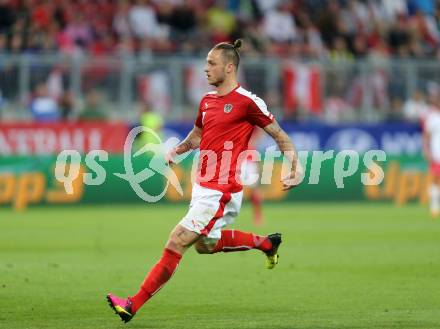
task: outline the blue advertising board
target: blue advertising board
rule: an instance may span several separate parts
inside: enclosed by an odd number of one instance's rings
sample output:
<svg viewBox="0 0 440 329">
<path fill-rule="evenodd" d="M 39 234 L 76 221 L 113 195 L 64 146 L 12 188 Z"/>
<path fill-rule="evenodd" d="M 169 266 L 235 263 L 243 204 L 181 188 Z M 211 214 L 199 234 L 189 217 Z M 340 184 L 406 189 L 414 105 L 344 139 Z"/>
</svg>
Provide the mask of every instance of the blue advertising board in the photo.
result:
<svg viewBox="0 0 440 329">
<path fill-rule="evenodd" d="M 333 125 L 318 123 L 294 123 L 286 122 L 281 124 L 285 130 L 293 140 L 298 150 L 310 151 L 319 150 L 333 150 L 337 151 L 346 150 L 354 150 L 362 154 L 368 150 L 377 149 L 385 151 L 388 156 L 411 156 L 420 155 L 422 150 L 422 133 L 420 125 L 411 123 L 364 124 L 357 124 Z M 192 128 L 192 124 L 171 123 L 166 125 L 164 135 L 167 138 L 173 136 L 183 139 Z M 273 145 L 273 141 L 266 135 L 258 144 L 260 149 L 264 149 L 269 146 Z"/>
</svg>

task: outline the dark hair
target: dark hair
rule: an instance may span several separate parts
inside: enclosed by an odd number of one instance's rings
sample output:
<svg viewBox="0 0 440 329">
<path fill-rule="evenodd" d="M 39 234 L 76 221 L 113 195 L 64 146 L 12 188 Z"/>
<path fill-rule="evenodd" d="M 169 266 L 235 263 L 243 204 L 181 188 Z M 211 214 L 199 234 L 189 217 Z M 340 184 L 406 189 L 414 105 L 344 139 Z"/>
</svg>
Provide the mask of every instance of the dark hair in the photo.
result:
<svg viewBox="0 0 440 329">
<path fill-rule="evenodd" d="M 238 39 L 233 42 L 235 43 L 223 42 L 218 44 L 213 47 L 213 50 L 222 50 L 222 54 L 224 58 L 225 62 L 232 62 L 238 69 L 238 66 L 240 61 L 240 57 L 239 50 L 242 44 L 242 39 Z"/>
</svg>

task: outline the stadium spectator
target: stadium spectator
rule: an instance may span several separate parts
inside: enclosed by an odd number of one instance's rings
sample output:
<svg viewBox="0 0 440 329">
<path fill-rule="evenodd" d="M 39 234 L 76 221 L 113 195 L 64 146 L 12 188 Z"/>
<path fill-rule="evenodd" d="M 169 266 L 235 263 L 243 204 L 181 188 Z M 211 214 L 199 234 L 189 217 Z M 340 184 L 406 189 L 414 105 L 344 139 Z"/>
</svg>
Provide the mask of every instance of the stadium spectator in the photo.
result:
<svg viewBox="0 0 440 329">
<path fill-rule="evenodd" d="M 349 51 L 346 40 L 344 37 L 340 36 L 333 38 L 333 46 L 330 52 L 329 53 L 329 57 L 332 62 L 339 63 L 344 63 L 353 62 L 354 58 L 353 54 Z"/>
<path fill-rule="evenodd" d="M 317 27 L 313 23 L 308 13 L 304 11 L 300 11 L 298 14 L 298 22 L 301 27 L 303 48 L 302 53 L 305 57 L 314 58 L 318 58 L 323 59 L 325 55 L 325 46 L 320 33 Z"/>
<path fill-rule="evenodd" d="M 424 118 L 428 111 L 429 107 L 425 100 L 424 96 L 421 90 L 416 90 L 413 94 L 411 98 L 406 101 L 403 106 L 403 114 L 405 119 L 409 121 L 420 122 Z"/>
<path fill-rule="evenodd" d="M 285 0 L 256 0 L 257 5 L 263 13 L 264 12 L 269 12 L 270 10 L 274 10 L 279 3 Z"/>
<path fill-rule="evenodd" d="M 368 53 L 368 48 L 367 39 L 365 35 L 366 34 L 357 34 L 352 40 L 352 50 L 355 57 L 361 59 L 366 57 Z"/>
<path fill-rule="evenodd" d="M 278 43 L 287 43 L 295 41 L 298 38 L 296 25 L 293 16 L 290 11 L 290 6 L 289 2 L 283 1 L 273 9 L 268 12 L 264 15 L 263 24 L 263 33 L 271 42 Z"/>
<path fill-rule="evenodd" d="M 90 90 L 86 95 L 86 99 L 84 108 L 80 114 L 78 119 L 81 121 L 101 121 L 106 120 L 106 116 L 103 110 L 102 105 L 102 97 L 100 93 L 96 90 Z"/>
<path fill-rule="evenodd" d="M 31 12 L 32 21 L 36 26 L 38 30 L 42 30 L 46 29 L 50 25 L 54 15 L 54 7 L 52 1 L 47 0 L 43 0 L 34 7 L 32 13 Z"/>
<path fill-rule="evenodd" d="M 213 43 L 217 43 L 229 40 L 230 36 L 234 31 L 236 29 L 237 25 L 236 19 L 232 12 L 227 9 L 227 4 L 225 0 L 217 0 L 216 5 L 211 7 L 206 11 L 204 19 L 206 22 L 206 26 L 210 35 L 210 41 Z"/>
<path fill-rule="evenodd" d="M 71 39 L 74 43 L 82 48 L 86 48 L 89 44 L 90 45 L 93 37 L 92 32 L 89 25 L 85 19 L 84 15 L 82 13 L 78 13 L 73 17 L 71 22 L 67 24 L 65 32 L 66 32 L 67 37 Z"/>
<path fill-rule="evenodd" d="M 159 27 L 155 11 L 153 7 L 150 4 L 148 0 L 136 0 L 135 5 L 131 7 L 128 15 L 129 19 L 130 27 L 136 37 L 142 39 L 153 39 L 157 37 L 159 29 Z"/>
<path fill-rule="evenodd" d="M 260 21 L 262 14 L 260 8 L 259 8 L 256 0 L 245 1 L 235 0 L 230 0 L 228 3 L 228 9 L 233 12 L 236 17 L 238 22 L 242 22 L 249 23 L 253 21 Z"/>
<path fill-rule="evenodd" d="M 153 110 L 150 105 L 146 104 L 147 103 L 142 102 L 140 108 L 141 112 L 140 119 L 140 124 L 144 127 L 150 129 L 155 133 L 161 138 L 163 138 L 162 133 L 162 129 L 164 124 L 164 120 L 158 112 Z M 149 143 L 160 143 L 151 133 L 147 132 L 143 132 L 141 135 L 141 142 L 143 146 Z"/>
<path fill-rule="evenodd" d="M 59 99 L 58 104 L 62 120 L 68 120 L 72 119 L 74 108 L 74 98 L 71 91 L 69 90 L 65 90 L 67 91 L 64 91 Z"/>
<path fill-rule="evenodd" d="M 130 23 L 129 16 L 130 8 L 130 4 L 128 0 L 119 0 L 117 6 L 116 11 L 113 17 L 112 23 L 112 27 L 115 32 L 119 38 L 130 37 L 132 33 Z"/>
<path fill-rule="evenodd" d="M 7 53 L 7 38 L 6 34 L 0 33 L 0 55 Z"/>
<path fill-rule="evenodd" d="M 435 7 L 434 0 L 408 0 L 407 2 L 408 8 L 410 13 L 414 14 L 415 12 L 420 11 L 425 14 L 427 15 L 431 15 L 434 13 Z"/>
<path fill-rule="evenodd" d="M 12 54 L 20 54 L 24 49 L 24 41 L 22 35 L 19 33 L 14 33 L 10 38 L 10 45 L 9 52 Z"/>
<path fill-rule="evenodd" d="M 364 57 L 375 48 L 378 40 L 385 39 L 392 55 L 403 57 L 422 57 L 439 54 L 440 32 L 440 6 L 432 0 L 358 0 L 346 1 L 338 0 L 316 1 L 261 0 L 241 1 L 183 1 L 179 0 L 165 1 L 133 0 L 105 1 L 78 1 L 20 0 L 12 1 L 0 0 L 0 32 L 8 35 L 8 51 L 52 52 L 57 50 L 65 54 L 84 52 L 94 55 L 132 53 L 142 50 L 144 54 L 147 48 L 150 53 L 202 52 L 216 42 L 245 36 L 250 31 L 257 31 L 261 40 L 255 48 L 261 53 L 318 58 L 323 58 L 325 50 L 333 50 L 334 38 L 344 37 L 348 50 L 354 56 Z"/>
<path fill-rule="evenodd" d="M 355 108 L 362 104 L 362 92 L 368 85 L 374 98 L 372 107 L 400 107 L 407 97 L 406 75 L 402 71 L 397 75 L 390 66 L 391 60 L 430 59 L 440 58 L 440 2 L 432 0 L 313 0 L 304 1 L 284 0 L 212 0 L 208 1 L 196 0 L 189 1 L 177 0 L 98 0 L 82 1 L 59 0 L 0 0 L 0 54 L 48 54 L 104 56 L 133 56 L 134 60 L 148 60 L 159 55 L 202 55 L 213 43 L 238 38 L 246 39 L 243 54 L 255 57 L 267 55 L 297 60 L 306 59 L 339 62 L 349 69 L 338 76 L 342 87 L 337 94 Z M 371 77 L 362 81 L 356 82 L 356 73 L 346 64 L 361 58 L 374 65 L 374 72 L 362 73 Z M 2 88 L 5 98 L 10 99 L 10 87 Z M 105 78 L 110 73 L 106 71 L 92 77 Z M 9 72 L 3 79 L 17 79 Z"/>
<path fill-rule="evenodd" d="M 386 22 L 387 21 L 395 21 L 398 17 L 402 15 L 406 16 L 407 14 L 407 5 L 406 0 L 382 0 L 378 3 L 380 3 L 380 9 L 384 16 Z"/>
<path fill-rule="evenodd" d="M 8 0 L 0 0 L 0 33 L 3 33 L 8 31 L 9 27 L 13 24 L 14 18 L 14 13 L 12 9 L 8 4 Z"/>
<path fill-rule="evenodd" d="M 241 28 L 240 28 L 242 36 L 247 41 L 243 49 L 242 53 L 251 56 L 257 56 L 262 53 L 266 52 L 267 45 L 267 41 L 262 35 L 259 28 L 258 24 L 254 22 L 249 22 L 247 23 L 243 23 Z"/>
<path fill-rule="evenodd" d="M 407 22 L 405 16 L 400 16 L 390 27 L 388 37 L 388 43 L 391 49 L 393 49 L 399 53 L 400 53 L 406 49 L 408 49 L 411 37 L 410 32 L 407 27 Z"/>
<path fill-rule="evenodd" d="M 58 107 L 56 101 L 52 98 L 49 95 L 47 87 L 45 83 L 41 83 L 36 86 L 35 91 L 35 95 L 30 105 L 30 110 L 32 114 L 33 120 L 39 122 L 51 122 L 60 120 L 60 115 Z"/>
<path fill-rule="evenodd" d="M 338 21 L 340 13 L 340 7 L 336 1 L 330 1 L 325 9 L 321 10 L 317 20 L 318 27 L 320 31 L 322 37 L 324 41 L 327 46 L 331 45 L 333 42 L 333 38 L 339 35 L 341 33 L 338 29 Z"/>
<path fill-rule="evenodd" d="M 64 29 L 71 18 L 72 13 L 70 10 L 70 5 L 69 7 L 70 1 L 68 0 L 60 0 L 58 1 L 57 1 L 54 9 L 53 16 L 54 21 L 59 25 L 61 29 Z"/>
<path fill-rule="evenodd" d="M 188 2 L 184 2 L 173 9 L 169 18 L 169 22 L 171 29 L 171 39 L 178 42 L 185 42 L 190 39 L 191 35 L 198 33 L 194 30 L 197 28 L 197 18 L 195 12 Z"/>
</svg>

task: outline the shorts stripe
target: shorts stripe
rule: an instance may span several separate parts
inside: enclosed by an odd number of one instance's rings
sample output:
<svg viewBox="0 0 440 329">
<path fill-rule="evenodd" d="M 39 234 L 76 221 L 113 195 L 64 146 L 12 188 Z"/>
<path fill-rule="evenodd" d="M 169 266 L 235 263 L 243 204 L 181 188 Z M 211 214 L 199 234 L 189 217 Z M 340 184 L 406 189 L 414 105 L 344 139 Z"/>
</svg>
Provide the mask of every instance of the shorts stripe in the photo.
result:
<svg viewBox="0 0 440 329">
<path fill-rule="evenodd" d="M 223 193 L 223 194 L 219 201 L 220 204 L 218 209 L 214 216 L 209 222 L 200 232 L 201 235 L 203 235 L 207 236 L 214 226 L 216 222 L 218 219 L 223 217 L 224 211 L 226 205 L 231 199 L 231 193 L 227 192 L 229 193 Z"/>
</svg>

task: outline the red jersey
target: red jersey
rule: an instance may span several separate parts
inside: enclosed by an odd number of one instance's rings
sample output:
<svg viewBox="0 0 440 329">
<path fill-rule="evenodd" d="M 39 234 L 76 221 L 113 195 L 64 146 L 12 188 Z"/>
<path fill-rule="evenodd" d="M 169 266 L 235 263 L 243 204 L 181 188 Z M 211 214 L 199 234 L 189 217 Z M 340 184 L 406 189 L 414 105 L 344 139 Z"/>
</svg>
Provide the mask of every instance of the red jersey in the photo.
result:
<svg viewBox="0 0 440 329">
<path fill-rule="evenodd" d="M 200 161 L 197 182 L 201 186 L 225 192 L 235 193 L 242 190 L 242 186 L 236 179 L 236 174 L 240 169 L 240 162 L 246 160 L 246 154 L 239 156 L 248 149 L 248 144 L 255 126 L 263 128 L 274 121 L 274 117 L 267 109 L 265 102 L 260 98 L 238 85 L 234 90 L 224 96 L 218 96 L 216 92 L 211 92 L 205 95 L 200 102 L 198 114 L 195 125 L 202 129 L 200 148 Z"/>
</svg>

